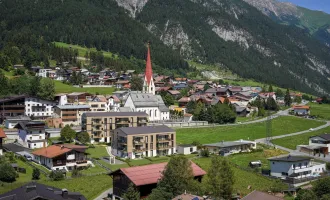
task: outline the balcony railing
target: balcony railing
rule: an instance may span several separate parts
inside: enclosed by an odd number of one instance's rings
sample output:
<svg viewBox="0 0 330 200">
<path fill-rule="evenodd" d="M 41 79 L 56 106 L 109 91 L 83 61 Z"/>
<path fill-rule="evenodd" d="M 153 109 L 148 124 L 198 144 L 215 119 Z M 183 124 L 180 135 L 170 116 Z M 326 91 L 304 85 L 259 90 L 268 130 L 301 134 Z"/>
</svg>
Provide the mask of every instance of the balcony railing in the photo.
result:
<svg viewBox="0 0 330 200">
<path fill-rule="evenodd" d="M 144 148 L 140 148 L 138 149 L 133 149 L 133 152 L 137 153 L 146 151 L 146 149 Z"/>
<path fill-rule="evenodd" d="M 157 150 L 163 150 L 170 149 L 173 147 L 170 145 L 166 146 L 157 146 Z"/>
<path fill-rule="evenodd" d="M 171 138 L 157 138 L 157 142 L 167 142 L 171 141 Z"/>
<path fill-rule="evenodd" d="M 116 124 L 129 124 L 130 122 L 131 121 L 122 120 L 120 121 L 116 121 Z"/>
<path fill-rule="evenodd" d="M 144 144 L 144 140 L 133 140 L 133 144 L 137 145 L 142 144 Z"/>
</svg>

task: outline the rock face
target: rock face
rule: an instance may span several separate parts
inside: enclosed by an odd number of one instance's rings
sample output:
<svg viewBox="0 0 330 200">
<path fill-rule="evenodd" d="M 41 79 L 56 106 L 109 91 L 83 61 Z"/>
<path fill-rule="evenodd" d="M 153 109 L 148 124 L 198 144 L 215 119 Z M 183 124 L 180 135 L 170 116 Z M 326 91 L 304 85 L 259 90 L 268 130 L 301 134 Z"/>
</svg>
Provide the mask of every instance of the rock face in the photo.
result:
<svg viewBox="0 0 330 200">
<path fill-rule="evenodd" d="M 124 8 L 130 12 L 130 16 L 134 18 L 135 18 L 137 13 L 140 12 L 148 1 L 149 0 L 116 0 L 119 6 L 120 6 Z"/>
</svg>

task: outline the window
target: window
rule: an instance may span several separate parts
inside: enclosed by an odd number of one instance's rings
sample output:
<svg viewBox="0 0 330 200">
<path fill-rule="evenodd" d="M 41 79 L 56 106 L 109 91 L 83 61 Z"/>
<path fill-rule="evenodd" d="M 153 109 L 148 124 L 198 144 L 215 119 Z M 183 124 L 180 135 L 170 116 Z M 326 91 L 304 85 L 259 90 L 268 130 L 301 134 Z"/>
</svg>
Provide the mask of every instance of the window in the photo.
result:
<svg viewBox="0 0 330 200">
<path fill-rule="evenodd" d="M 286 172 L 282 172 L 283 177 L 284 176 L 288 176 L 288 173 Z"/>
<path fill-rule="evenodd" d="M 30 104 L 27 105 L 30 106 Z"/>
<path fill-rule="evenodd" d="M 293 163 L 293 169 L 297 168 L 296 167 L 295 163 L 294 165 Z"/>
<path fill-rule="evenodd" d="M 36 146 L 36 144 L 33 145 Z"/>
<path fill-rule="evenodd" d="M 190 148 L 190 152 L 193 152 L 193 148 Z"/>
</svg>

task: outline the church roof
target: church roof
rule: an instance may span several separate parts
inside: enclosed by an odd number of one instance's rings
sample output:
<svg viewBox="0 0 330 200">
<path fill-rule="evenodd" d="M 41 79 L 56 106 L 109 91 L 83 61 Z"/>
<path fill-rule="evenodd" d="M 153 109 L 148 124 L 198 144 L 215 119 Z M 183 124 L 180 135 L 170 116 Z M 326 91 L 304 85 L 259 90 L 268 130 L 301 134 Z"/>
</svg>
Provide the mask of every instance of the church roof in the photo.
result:
<svg viewBox="0 0 330 200">
<path fill-rule="evenodd" d="M 152 67 L 151 62 L 150 49 L 148 44 L 147 60 L 146 61 L 145 79 L 147 83 L 147 85 L 149 85 L 153 77 L 152 74 Z"/>
<path fill-rule="evenodd" d="M 168 108 L 163 101 L 162 97 L 159 95 L 155 95 L 148 93 L 133 93 L 133 91 L 130 95 L 134 105 L 135 105 L 136 108 L 147 107 L 157 107 L 159 108 L 161 112 L 169 112 L 169 110 Z"/>
</svg>

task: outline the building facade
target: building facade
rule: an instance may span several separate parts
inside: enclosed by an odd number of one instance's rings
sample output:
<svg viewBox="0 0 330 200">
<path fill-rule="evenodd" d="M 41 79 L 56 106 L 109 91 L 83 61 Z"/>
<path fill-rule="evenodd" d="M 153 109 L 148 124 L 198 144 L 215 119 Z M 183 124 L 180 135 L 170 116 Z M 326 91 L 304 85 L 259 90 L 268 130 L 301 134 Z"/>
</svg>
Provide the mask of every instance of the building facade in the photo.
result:
<svg viewBox="0 0 330 200">
<path fill-rule="evenodd" d="M 89 133 L 92 142 L 111 142 L 111 132 L 118 128 L 125 127 L 131 127 L 146 126 L 148 122 L 148 114 L 141 112 L 87 112 L 82 115 L 82 120 L 81 125 L 83 130 Z"/>
<path fill-rule="evenodd" d="M 88 105 L 75 105 L 71 104 L 73 105 L 63 105 L 55 106 L 54 109 L 54 114 L 55 114 L 61 118 L 62 118 L 62 123 L 64 126 L 73 124 L 74 125 L 80 125 L 81 123 L 81 117 L 83 113 L 90 111 L 90 106 Z"/>
<path fill-rule="evenodd" d="M 20 122 L 14 127 L 18 129 L 18 143 L 22 145 L 24 147 L 32 149 L 47 147 L 47 143 L 45 131 L 45 123 L 43 122 L 32 121 L 30 122 Z"/>
<path fill-rule="evenodd" d="M 34 97 L 26 97 L 25 100 L 24 105 L 25 103 L 25 115 L 28 116 L 32 116 L 36 119 L 45 119 L 48 117 L 52 116 L 53 112 L 53 106 L 56 106 L 57 104 L 56 102 L 52 101 L 44 100 Z"/>
<path fill-rule="evenodd" d="M 3 123 L 7 116 L 8 117 L 13 117 L 23 115 L 25 114 L 25 95 L 20 95 L 16 96 L 6 97 L 2 99 L 0 99 L 0 123 Z"/>
<path fill-rule="evenodd" d="M 6 135 L 4 131 L 2 131 L 4 130 L 0 128 L 0 156 L 3 155 L 3 146 L 4 138 L 6 138 Z"/>
<path fill-rule="evenodd" d="M 252 141 L 240 140 L 238 141 L 227 141 L 229 142 L 223 141 L 218 143 L 206 144 L 202 146 L 207 149 L 208 149 L 210 153 L 218 154 L 223 155 L 233 154 L 243 152 L 249 152 L 254 149 L 256 149 L 256 142 Z"/>
<path fill-rule="evenodd" d="M 172 129 L 168 127 L 163 125 L 164 126 L 156 126 L 134 127 L 125 127 L 116 129 L 111 135 L 112 139 L 112 153 L 116 156 L 124 158 L 130 158 L 132 159 L 146 157 L 162 156 L 171 155 L 176 152 L 176 132 Z"/>
</svg>

